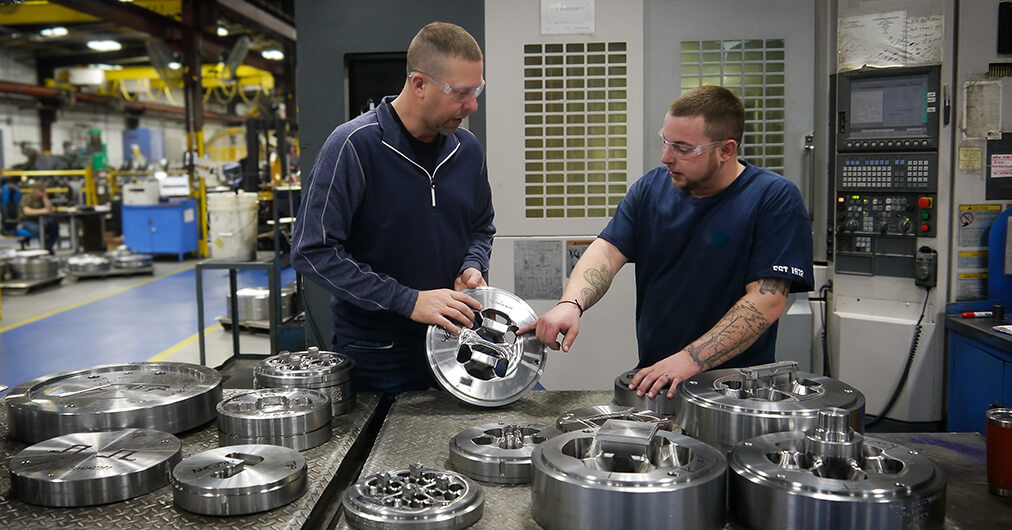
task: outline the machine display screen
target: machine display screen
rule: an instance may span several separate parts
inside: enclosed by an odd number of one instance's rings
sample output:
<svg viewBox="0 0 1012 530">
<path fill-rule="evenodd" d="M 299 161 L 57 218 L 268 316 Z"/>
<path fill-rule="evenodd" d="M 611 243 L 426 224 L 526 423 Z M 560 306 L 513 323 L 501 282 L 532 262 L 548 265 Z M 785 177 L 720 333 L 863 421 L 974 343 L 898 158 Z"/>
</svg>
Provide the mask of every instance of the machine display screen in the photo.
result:
<svg viewBox="0 0 1012 530">
<path fill-rule="evenodd" d="M 927 74 L 856 79 L 851 82 L 850 107 L 850 126 L 851 136 L 855 138 L 927 136 L 929 103 L 934 103 L 928 101 L 929 83 Z"/>
</svg>

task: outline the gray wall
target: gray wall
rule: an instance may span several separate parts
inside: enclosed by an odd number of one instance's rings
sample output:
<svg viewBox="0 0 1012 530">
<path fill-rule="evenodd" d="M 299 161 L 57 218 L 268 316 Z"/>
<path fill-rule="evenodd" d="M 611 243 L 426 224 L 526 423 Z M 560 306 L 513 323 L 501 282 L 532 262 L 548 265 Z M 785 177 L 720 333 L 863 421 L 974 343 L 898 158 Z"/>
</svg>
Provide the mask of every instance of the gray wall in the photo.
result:
<svg viewBox="0 0 1012 530">
<path fill-rule="evenodd" d="M 350 53 L 404 52 L 417 31 L 427 23 L 438 20 L 457 24 L 467 29 L 484 50 L 484 2 L 473 0 L 372 0 L 368 2 L 296 2 L 296 25 L 298 29 L 296 73 L 301 170 L 304 178 L 308 176 L 320 147 L 330 133 L 345 117 L 345 83 L 344 56 Z M 329 346 L 330 337 L 329 294 L 317 285 L 306 282 L 306 306 L 321 332 L 323 345 Z M 485 133 L 485 103 L 479 99 L 479 110 L 470 117 L 470 128 L 484 145 Z M 311 329 L 306 331 L 309 344 L 317 344 Z"/>
</svg>

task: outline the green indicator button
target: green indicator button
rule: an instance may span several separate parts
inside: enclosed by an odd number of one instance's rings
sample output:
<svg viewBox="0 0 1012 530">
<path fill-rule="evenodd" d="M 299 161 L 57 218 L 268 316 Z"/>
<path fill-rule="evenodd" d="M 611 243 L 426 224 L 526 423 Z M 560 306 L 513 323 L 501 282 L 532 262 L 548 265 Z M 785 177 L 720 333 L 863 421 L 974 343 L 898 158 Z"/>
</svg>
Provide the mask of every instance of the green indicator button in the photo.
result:
<svg viewBox="0 0 1012 530">
<path fill-rule="evenodd" d="M 922 212 L 921 215 L 922 220 L 929 220 L 931 216 L 930 217 L 930 213 L 926 212 Z"/>
</svg>

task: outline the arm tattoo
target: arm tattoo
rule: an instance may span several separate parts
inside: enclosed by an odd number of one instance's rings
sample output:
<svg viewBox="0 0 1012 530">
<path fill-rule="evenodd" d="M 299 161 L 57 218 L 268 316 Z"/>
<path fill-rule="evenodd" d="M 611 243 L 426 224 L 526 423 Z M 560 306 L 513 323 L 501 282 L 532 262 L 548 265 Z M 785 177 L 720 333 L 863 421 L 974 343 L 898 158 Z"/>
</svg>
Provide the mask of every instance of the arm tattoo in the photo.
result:
<svg viewBox="0 0 1012 530">
<path fill-rule="evenodd" d="M 723 363 L 743 351 L 755 341 L 770 325 L 758 308 L 748 300 L 739 300 L 711 330 L 685 348 L 693 360 L 702 371 L 708 370 Z"/>
<path fill-rule="evenodd" d="M 785 296 L 789 295 L 790 281 L 778 278 L 764 278 L 759 280 L 760 281 L 759 294 L 777 294 L 778 291 Z"/>
<path fill-rule="evenodd" d="M 588 308 L 602 298 L 610 286 L 612 278 L 608 265 L 602 265 L 599 269 L 588 268 L 583 275 L 584 279 L 590 284 L 590 287 L 584 287 L 581 291 L 584 303 L 584 309 Z"/>
</svg>

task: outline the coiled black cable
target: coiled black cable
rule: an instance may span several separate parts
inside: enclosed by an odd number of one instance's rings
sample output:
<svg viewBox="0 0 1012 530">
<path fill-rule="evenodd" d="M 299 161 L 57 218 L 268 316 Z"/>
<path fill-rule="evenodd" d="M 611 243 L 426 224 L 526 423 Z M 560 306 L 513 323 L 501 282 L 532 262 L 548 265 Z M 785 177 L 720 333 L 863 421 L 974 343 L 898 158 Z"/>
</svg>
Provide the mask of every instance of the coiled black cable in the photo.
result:
<svg viewBox="0 0 1012 530">
<path fill-rule="evenodd" d="M 929 286 L 926 290 L 925 298 L 919 318 L 914 327 L 914 332 L 906 363 L 898 384 L 882 412 L 872 421 L 866 425 L 866 430 L 875 427 L 884 419 L 894 406 L 905 385 L 914 360 L 922 328 L 921 324 L 924 316 L 931 288 Z"/>
</svg>

